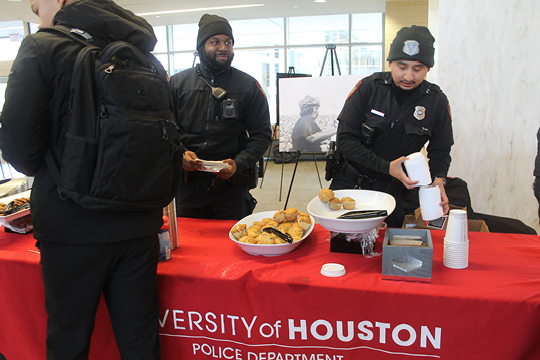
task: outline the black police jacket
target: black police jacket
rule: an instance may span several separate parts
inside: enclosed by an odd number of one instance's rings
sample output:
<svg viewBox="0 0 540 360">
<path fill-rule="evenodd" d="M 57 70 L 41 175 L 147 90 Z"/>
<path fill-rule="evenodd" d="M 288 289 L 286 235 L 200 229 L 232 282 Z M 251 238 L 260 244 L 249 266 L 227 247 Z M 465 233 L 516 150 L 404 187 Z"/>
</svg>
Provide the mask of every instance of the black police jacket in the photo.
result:
<svg viewBox="0 0 540 360">
<path fill-rule="evenodd" d="M 268 102 L 258 82 L 252 76 L 232 67 L 214 76 L 206 66 L 198 64 L 196 68 L 190 68 L 172 76 L 170 80 L 170 85 L 177 112 L 178 124 L 181 136 L 181 140 L 187 150 L 193 151 L 200 159 L 217 161 L 231 158 L 237 163 L 237 173 L 244 173 L 256 163 L 268 149 L 271 143 L 271 132 Z M 210 86 L 199 77 L 201 76 L 213 86 L 222 88 L 227 91 L 227 95 L 219 100 L 213 96 Z"/>
<path fill-rule="evenodd" d="M 390 162 L 402 156 L 406 156 L 419 151 L 429 141 L 427 149 L 431 174 L 433 178 L 446 176 L 451 161 L 450 149 L 453 144 L 452 124 L 448 100 L 439 87 L 424 80 L 408 97 L 404 97 L 402 103 L 398 102 L 395 86 L 389 71 L 374 74 L 361 80 L 348 97 L 338 118 L 337 149 L 359 173 L 377 179 L 390 180 L 389 169 Z M 362 124 L 367 123 L 374 131 L 372 145 L 364 145 L 361 140 Z"/>
</svg>

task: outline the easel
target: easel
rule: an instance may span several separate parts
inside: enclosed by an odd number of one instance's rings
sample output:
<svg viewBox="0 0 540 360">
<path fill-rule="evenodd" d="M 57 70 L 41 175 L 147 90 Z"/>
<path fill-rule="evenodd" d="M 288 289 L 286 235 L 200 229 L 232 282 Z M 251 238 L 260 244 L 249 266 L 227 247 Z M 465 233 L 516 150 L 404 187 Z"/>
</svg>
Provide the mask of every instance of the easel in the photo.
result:
<svg viewBox="0 0 540 360">
<path fill-rule="evenodd" d="M 329 52 L 330 52 L 331 68 L 331 73 L 333 77 L 334 75 L 334 57 L 337 66 L 338 74 L 341 75 L 340 67 L 339 66 L 339 62 L 336 51 L 336 45 L 332 44 L 328 44 L 327 46 L 326 44 L 326 50 L 325 57 L 324 57 L 321 69 L 320 75 L 321 77 L 324 70 L 325 63 Z"/>
<path fill-rule="evenodd" d="M 277 73 L 277 102 L 276 100 L 277 106 L 277 118 L 276 125 L 279 126 L 279 78 L 306 77 L 311 77 L 311 74 L 296 74 L 294 66 L 290 66 L 287 73 Z M 285 157 L 292 157 L 293 153 L 287 152 L 280 152 L 281 156 L 281 163 L 282 167 L 281 174 L 280 188 L 279 201 L 281 201 L 282 190 L 284 167 L 284 163 L 290 160 L 285 161 Z M 269 151 L 264 169 L 264 173 L 266 173 L 266 169 L 268 164 L 269 158 L 272 155 L 273 145 L 269 148 Z M 264 176 L 261 181 L 260 188 L 262 188 Z"/>
<path fill-rule="evenodd" d="M 337 66 L 338 74 L 341 75 L 340 67 L 339 66 L 339 61 L 336 52 L 336 45 L 332 44 L 328 44 L 326 47 L 326 51 L 321 68 L 320 77 L 322 75 L 328 54 L 330 51 L 331 67 L 331 73 L 334 77 L 334 57 L 335 59 L 335 63 Z M 296 161 L 295 166 L 291 180 L 287 197 L 284 207 L 286 209 L 294 180 L 297 167 L 300 156 L 304 154 L 297 148 L 296 157 Z M 315 156 L 316 152 L 311 152 L 317 171 L 320 186 L 322 189 L 322 183 L 320 178 L 320 174 Z"/>
</svg>

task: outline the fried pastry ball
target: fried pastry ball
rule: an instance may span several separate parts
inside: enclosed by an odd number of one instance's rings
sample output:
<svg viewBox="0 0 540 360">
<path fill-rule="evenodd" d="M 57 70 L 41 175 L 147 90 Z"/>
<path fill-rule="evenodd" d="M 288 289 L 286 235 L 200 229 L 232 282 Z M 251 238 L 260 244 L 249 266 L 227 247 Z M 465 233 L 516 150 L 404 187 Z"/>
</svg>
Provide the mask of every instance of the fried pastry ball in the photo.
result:
<svg viewBox="0 0 540 360">
<path fill-rule="evenodd" d="M 285 210 L 285 217 L 287 221 L 295 221 L 297 218 L 298 210 L 295 208 L 289 208 Z"/>
<path fill-rule="evenodd" d="M 232 230 L 231 231 L 232 235 L 238 240 L 243 237 L 247 235 L 247 225 L 245 224 L 239 224 L 235 226 L 234 226 Z"/>
<path fill-rule="evenodd" d="M 328 189 L 321 189 L 321 191 L 319 193 L 319 197 L 321 201 L 328 203 L 330 200 L 334 198 L 334 193 L 332 190 Z"/>
<path fill-rule="evenodd" d="M 341 200 L 337 198 L 334 198 L 330 200 L 328 204 L 329 204 L 330 209 L 335 210 L 340 210 L 342 206 L 342 204 Z"/>
<path fill-rule="evenodd" d="M 273 219 L 275 221 L 279 223 L 286 221 L 285 216 L 284 210 L 282 209 L 280 210 L 274 214 Z"/>
<path fill-rule="evenodd" d="M 247 228 L 247 235 L 255 238 L 260 233 L 261 229 L 261 227 L 254 225 L 253 225 Z"/>
<path fill-rule="evenodd" d="M 275 244 L 276 240 L 276 239 L 275 235 L 269 233 L 263 232 L 261 232 L 256 238 L 257 244 Z"/>
<path fill-rule="evenodd" d="M 309 216 L 301 216 L 300 218 L 299 216 L 297 223 L 300 228 L 305 231 L 309 229 L 311 225 L 312 224 L 311 219 Z"/>
<path fill-rule="evenodd" d="M 296 226 L 294 226 L 289 229 L 288 233 L 293 239 L 293 241 L 297 241 L 301 239 L 303 235 L 303 233 L 302 229 Z"/>
</svg>

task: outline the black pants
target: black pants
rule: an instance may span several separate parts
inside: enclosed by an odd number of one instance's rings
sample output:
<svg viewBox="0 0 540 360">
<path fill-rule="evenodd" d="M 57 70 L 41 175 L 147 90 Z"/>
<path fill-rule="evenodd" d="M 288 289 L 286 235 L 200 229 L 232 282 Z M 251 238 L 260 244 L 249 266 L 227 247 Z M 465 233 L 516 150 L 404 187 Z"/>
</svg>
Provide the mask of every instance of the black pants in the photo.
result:
<svg viewBox="0 0 540 360">
<path fill-rule="evenodd" d="M 403 205 L 403 187 L 395 182 L 382 182 L 376 181 L 372 186 L 366 187 L 362 187 L 363 190 L 374 190 L 387 193 L 393 196 L 396 202 L 396 208 L 385 220 L 388 227 L 401 228 L 405 217 Z M 340 171 L 335 173 L 330 186 L 330 189 L 334 190 L 349 189 L 354 189 L 357 184 L 342 172 Z M 372 209 L 376 211 L 380 209 Z"/>
<path fill-rule="evenodd" d="M 156 360 L 160 358 L 159 333 L 159 314 L 156 281 L 156 275 L 159 251 L 158 234 L 125 241 L 100 244 L 69 244 L 39 241 L 42 270 L 45 288 L 46 309 L 48 316 L 47 343 L 47 360 L 71 360 L 88 359 L 90 340 L 93 331 L 96 312 L 102 293 L 107 305 L 115 337 L 122 359 Z"/>
<path fill-rule="evenodd" d="M 239 220 L 252 213 L 256 205 L 256 201 L 250 193 L 247 184 L 236 185 L 213 176 L 211 177 L 193 180 L 189 182 L 183 182 L 176 198 L 177 216 L 182 217 L 186 217 L 212 219 Z M 215 185 L 217 180 L 219 186 Z"/>
</svg>

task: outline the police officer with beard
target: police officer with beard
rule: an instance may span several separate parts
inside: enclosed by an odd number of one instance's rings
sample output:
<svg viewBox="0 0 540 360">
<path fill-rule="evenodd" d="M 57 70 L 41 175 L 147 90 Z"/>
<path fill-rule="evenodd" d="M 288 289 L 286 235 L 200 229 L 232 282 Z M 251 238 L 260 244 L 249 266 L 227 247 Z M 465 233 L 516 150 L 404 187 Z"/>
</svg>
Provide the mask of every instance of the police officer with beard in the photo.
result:
<svg viewBox="0 0 540 360">
<path fill-rule="evenodd" d="M 444 190 L 445 180 L 451 160 L 450 151 L 453 141 L 452 124 L 448 99 L 437 85 L 424 80 L 426 75 L 434 64 L 434 38 L 426 27 L 414 25 L 400 29 L 391 45 L 388 57 L 390 72 L 376 73 L 361 80 L 349 95 L 338 118 L 337 149 L 342 157 L 331 184 L 330 189 L 344 189 L 355 188 L 376 190 L 392 194 L 396 200 L 396 209 L 386 220 L 389 227 L 401 227 L 404 218 L 403 197 L 407 190 L 415 187 L 418 181 L 412 181 L 405 172 L 402 165 L 407 155 L 420 151 L 429 140 L 427 150 L 433 185 L 439 185 L 441 196 L 441 204 L 445 213 L 449 211 L 448 199 Z"/>
<path fill-rule="evenodd" d="M 271 144 L 271 134 L 270 119 L 267 99 L 259 83 L 253 77 L 231 66 L 234 55 L 233 50 L 234 40 L 231 26 L 225 18 L 215 15 L 204 14 L 200 19 L 197 41 L 197 49 L 200 59 L 200 64 L 172 76 L 170 80 L 170 85 L 177 111 L 177 117 L 181 135 L 181 139 L 187 150 L 183 156 L 185 176 L 176 199 L 178 216 L 187 217 L 222 219 L 240 219 L 252 213 L 256 202 L 248 190 L 256 186 L 256 164 Z M 209 168 L 200 160 L 215 161 L 225 164 L 223 169 Z"/>
</svg>

